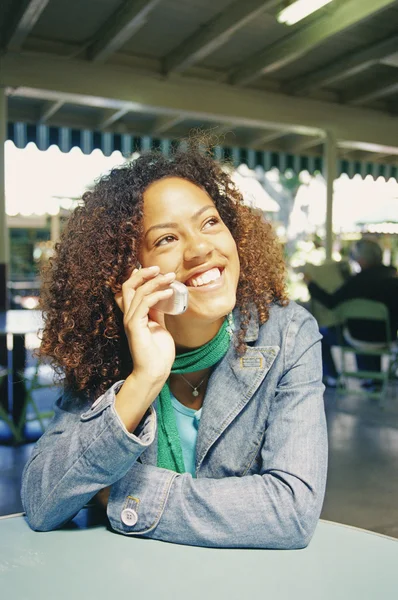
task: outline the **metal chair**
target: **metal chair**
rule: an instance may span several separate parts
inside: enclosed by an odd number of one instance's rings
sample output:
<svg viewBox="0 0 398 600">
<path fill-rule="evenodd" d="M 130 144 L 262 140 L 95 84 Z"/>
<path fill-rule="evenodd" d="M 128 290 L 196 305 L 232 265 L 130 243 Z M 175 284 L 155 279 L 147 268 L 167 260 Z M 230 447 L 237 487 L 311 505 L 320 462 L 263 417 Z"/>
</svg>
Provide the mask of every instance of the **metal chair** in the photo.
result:
<svg viewBox="0 0 398 600">
<path fill-rule="evenodd" d="M 46 426 L 44 419 L 50 419 L 54 415 L 53 410 L 41 411 L 38 406 L 34 398 L 34 392 L 41 389 L 48 389 L 56 387 L 56 385 L 53 381 L 47 382 L 49 381 L 42 382 L 40 376 L 40 368 L 44 366 L 45 363 L 37 362 L 35 366 L 31 377 L 28 376 L 27 371 L 21 372 L 19 374 L 24 383 L 25 393 L 25 399 L 19 421 L 18 426 L 18 430 L 21 436 L 24 427 L 27 422 L 34 421 L 38 421 L 42 432 L 44 433 Z M 27 411 L 30 407 L 34 413 L 29 416 Z"/>
<path fill-rule="evenodd" d="M 12 417 L 4 407 L 0 405 L 0 420 L 4 421 L 10 429 L 14 442 L 19 443 L 24 441 L 23 431 L 26 423 L 37 420 L 43 433 L 46 427 L 45 419 L 50 419 L 53 415 L 53 411 L 41 411 L 38 406 L 34 398 L 34 392 L 40 389 L 57 387 L 53 382 L 42 382 L 40 379 L 40 364 L 38 363 L 34 368 L 32 376 L 28 377 L 25 372 L 18 372 L 24 387 L 25 396 L 20 416 L 16 424 Z M 8 376 L 9 372 L 6 368 L 0 367 L 0 386 L 4 379 Z M 28 413 L 30 407 L 33 412 L 30 416 Z"/>
<path fill-rule="evenodd" d="M 6 423 L 10 430 L 14 440 L 18 442 L 22 441 L 19 429 L 15 425 L 12 418 L 9 414 L 7 410 L 0 404 L 0 419 Z M 0 366 L 0 387 L 3 382 L 8 376 L 9 372 L 5 367 Z"/>
<path fill-rule="evenodd" d="M 391 336 L 389 313 L 387 307 L 382 303 L 370 300 L 360 299 L 353 299 L 340 304 L 334 311 L 338 319 L 341 342 L 340 346 L 342 367 L 337 386 L 337 394 L 347 394 L 348 388 L 345 384 L 347 377 L 362 380 L 370 379 L 381 382 L 381 391 L 359 390 L 354 393 L 379 399 L 382 405 L 385 399 L 392 366 L 396 352 Z M 347 326 L 348 320 L 367 320 L 384 324 L 385 334 L 385 341 L 381 342 L 364 341 L 355 339 L 351 336 Z M 347 354 L 354 352 L 361 355 L 375 356 L 386 357 L 388 367 L 379 371 L 363 370 L 347 370 Z"/>
</svg>

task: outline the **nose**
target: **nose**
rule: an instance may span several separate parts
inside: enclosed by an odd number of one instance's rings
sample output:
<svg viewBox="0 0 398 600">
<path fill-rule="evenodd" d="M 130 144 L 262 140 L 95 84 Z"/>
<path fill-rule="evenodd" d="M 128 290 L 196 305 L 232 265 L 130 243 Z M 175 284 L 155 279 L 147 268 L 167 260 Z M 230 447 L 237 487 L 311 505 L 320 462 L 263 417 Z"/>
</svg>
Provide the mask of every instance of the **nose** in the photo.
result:
<svg viewBox="0 0 398 600">
<path fill-rule="evenodd" d="M 199 261 L 203 261 L 212 253 L 214 248 L 213 244 L 209 238 L 198 232 L 194 234 L 190 235 L 186 242 L 184 250 L 184 259 L 187 263 L 195 260 Z"/>
</svg>

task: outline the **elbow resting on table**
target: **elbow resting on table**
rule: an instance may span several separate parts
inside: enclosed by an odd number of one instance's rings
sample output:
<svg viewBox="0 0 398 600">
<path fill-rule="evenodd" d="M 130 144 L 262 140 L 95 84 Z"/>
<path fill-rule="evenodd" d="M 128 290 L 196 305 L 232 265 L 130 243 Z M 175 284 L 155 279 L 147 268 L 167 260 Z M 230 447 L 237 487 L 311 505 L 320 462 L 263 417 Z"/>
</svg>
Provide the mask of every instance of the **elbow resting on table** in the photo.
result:
<svg viewBox="0 0 398 600">
<path fill-rule="evenodd" d="M 301 549 L 308 546 L 315 532 L 319 519 L 322 507 L 324 495 L 324 490 L 318 492 L 313 489 L 307 488 L 307 492 L 302 499 L 300 503 L 293 499 L 293 504 L 291 516 L 292 531 L 294 531 L 292 538 L 292 544 L 289 549 Z"/>
<path fill-rule="evenodd" d="M 75 509 L 73 513 L 66 514 L 64 508 L 66 507 L 61 508 L 56 505 L 51 506 L 50 503 L 42 503 L 38 501 L 38 499 L 29 498 L 27 493 L 22 487 L 22 503 L 26 519 L 28 524 L 32 530 L 40 532 L 52 531 L 60 528 L 74 518 L 78 511 Z"/>
<path fill-rule="evenodd" d="M 265 533 L 266 543 L 262 547 L 285 550 L 302 549 L 308 546 L 313 536 L 318 523 L 323 501 L 323 492 L 320 493 L 305 484 L 298 485 L 287 485 L 282 491 L 279 486 L 280 482 L 276 486 L 280 493 L 273 498 L 275 502 L 274 507 L 273 525 L 270 532 L 269 522 L 265 524 Z"/>
<path fill-rule="evenodd" d="M 43 510 L 39 511 L 33 511 L 28 507 L 24 505 L 26 519 L 31 529 L 38 532 L 46 532 L 58 529 L 60 528 L 72 519 L 76 515 L 72 515 L 69 519 L 65 520 L 65 519 L 62 520 L 56 515 L 51 516 Z"/>
<path fill-rule="evenodd" d="M 57 528 L 56 526 L 52 526 L 48 519 L 43 517 L 41 518 L 36 515 L 32 515 L 29 511 L 25 511 L 25 516 L 29 526 L 33 530 L 39 532 L 44 532 L 53 530 Z"/>
<path fill-rule="evenodd" d="M 293 537 L 291 541 L 286 547 L 282 547 L 281 549 L 293 550 L 296 549 L 302 549 L 306 548 L 309 544 L 313 536 L 315 529 L 315 525 L 310 532 L 302 530 L 301 532 L 297 532 L 297 534 Z"/>
<path fill-rule="evenodd" d="M 269 538 L 263 548 L 287 550 L 302 549 L 307 547 L 311 540 L 315 531 L 318 519 L 314 520 L 312 523 L 308 523 L 308 518 L 304 524 L 297 520 L 296 515 L 289 520 L 281 526 L 280 534 L 270 545 Z"/>
<path fill-rule="evenodd" d="M 286 549 L 302 549 L 308 546 L 315 532 L 316 527 L 319 521 L 320 509 L 316 506 L 316 502 L 312 504 L 312 509 L 310 510 L 306 509 L 305 514 L 296 514 L 297 524 L 296 530 L 292 538 L 292 544 Z"/>
</svg>

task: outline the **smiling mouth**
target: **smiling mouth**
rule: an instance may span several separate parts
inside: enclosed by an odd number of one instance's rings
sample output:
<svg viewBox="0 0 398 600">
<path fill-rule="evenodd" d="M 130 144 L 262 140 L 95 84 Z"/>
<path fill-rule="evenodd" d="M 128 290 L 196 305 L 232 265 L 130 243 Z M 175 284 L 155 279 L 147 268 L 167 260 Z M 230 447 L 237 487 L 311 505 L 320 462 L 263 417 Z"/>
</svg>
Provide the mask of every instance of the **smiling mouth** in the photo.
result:
<svg viewBox="0 0 398 600">
<path fill-rule="evenodd" d="M 192 277 L 185 282 L 186 287 L 192 287 L 196 288 L 203 287 L 216 282 L 220 279 L 224 270 L 223 268 L 215 267 L 196 276 Z"/>
</svg>

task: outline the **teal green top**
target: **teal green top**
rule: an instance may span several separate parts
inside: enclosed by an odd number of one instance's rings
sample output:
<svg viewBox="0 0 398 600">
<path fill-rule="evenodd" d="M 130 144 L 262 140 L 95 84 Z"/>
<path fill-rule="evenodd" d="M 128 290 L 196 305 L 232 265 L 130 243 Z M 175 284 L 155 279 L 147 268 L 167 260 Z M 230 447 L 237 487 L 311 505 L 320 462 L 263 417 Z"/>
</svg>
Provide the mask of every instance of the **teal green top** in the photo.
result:
<svg viewBox="0 0 398 600">
<path fill-rule="evenodd" d="M 195 469 L 196 455 L 196 445 L 199 425 L 202 409 L 197 410 L 187 407 L 179 402 L 171 392 L 170 394 L 171 400 L 174 411 L 184 462 L 186 472 L 190 472 L 193 477 L 196 477 Z"/>
</svg>

